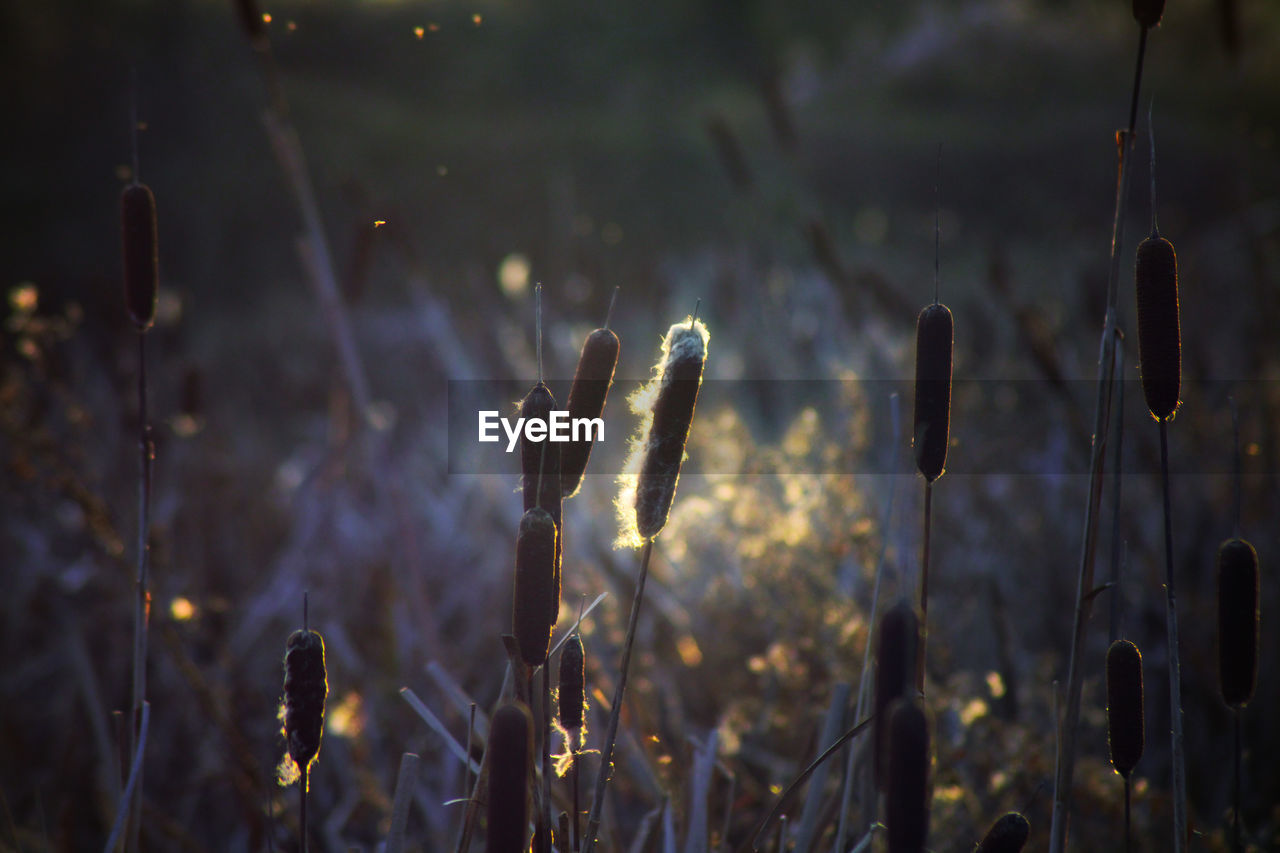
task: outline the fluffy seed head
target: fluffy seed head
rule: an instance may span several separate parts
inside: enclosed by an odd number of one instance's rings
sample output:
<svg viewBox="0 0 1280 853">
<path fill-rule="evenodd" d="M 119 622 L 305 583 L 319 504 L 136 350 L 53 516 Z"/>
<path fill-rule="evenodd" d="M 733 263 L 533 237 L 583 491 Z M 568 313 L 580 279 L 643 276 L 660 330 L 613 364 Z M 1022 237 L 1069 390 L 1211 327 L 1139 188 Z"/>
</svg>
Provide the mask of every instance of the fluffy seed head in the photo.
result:
<svg viewBox="0 0 1280 853">
<path fill-rule="evenodd" d="M 632 410 L 644 417 L 640 430 L 631 443 L 631 453 L 621 478 L 624 490 L 617 503 L 622 530 L 617 544 L 636 547 L 655 538 L 665 525 L 674 498 L 706 359 L 709 334 L 702 321 L 693 320 L 672 325 L 664 339 L 660 359 L 653 379 L 630 398 Z M 628 493 L 634 483 L 634 498 L 628 501 Z"/>
<path fill-rule="evenodd" d="M 918 468 L 929 482 L 934 481 L 944 473 L 949 437 L 949 419 L 952 375 L 953 321 L 951 312 L 945 305 L 934 303 L 923 309 L 918 316 L 913 444 Z"/>
<path fill-rule="evenodd" d="M 1259 571 L 1256 550 L 1247 540 L 1230 538 L 1220 546 L 1217 559 L 1219 610 L 1219 654 L 1220 684 L 1224 702 L 1231 707 L 1243 706 L 1251 700 L 1256 686 L 1259 621 Z"/>
<path fill-rule="evenodd" d="M 155 200 L 151 190 L 146 185 L 135 182 L 125 187 L 121 196 L 121 212 L 124 290 L 126 305 L 136 328 L 141 332 L 150 328 L 154 321 L 158 291 L 158 268 L 157 223 Z"/>
<path fill-rule="evenodd" d="M 558 603 L 559 594 L 556 584 L 555 564 L 557 533 L 555 522 L 545 510 L 535 507 L 525 512 L 519 526 L 517 542 L 516 565 L 513 599 L 513 631 L 520 648 L 522 660 L 531 667 L 544 663 L 547 658 L 553 624 L 548 617 Z"/>
<path fill-rule="evenodd" d="M 318 754 L 322 736 L 327 684 L 323 638 L 318 632 L 298 629 L 288 638 L 284 663 L 284 732 L 287 742 L 288 754 L 299 770 L 306 770 Z"/>
<path fill-rule="evenodd" d="M 930 739 L 927 717 L 918 700 L 911 697 L 897 700 L 890 709 L 888 780 L 886 795 L 886 818 L 889 853 L 923 853 L 927 839 L 929 822 L 929 791 Z"/>
<path fill-rule="evenodd" d="M 503 706 L 495 712 L 490 725 L 488 796 L 488 852 L 493 853 L 524 853 L 528 846 L 528 780 L 532 765 L 532 721 L 529 711 L 523 703 L 515 702 Z"/>
<path fill-rule="evenodd" d="M 1026 817 L 1017 812 L 1009 812 L 998 819 L 980 843 L 975 853 L 1020 853 L 1029 838 L 1030 826 Z"/>
<path fill-rule="evenodd" d="M 1162 17 L 1165 5 L 1165 0 L 1133 0 L 1132 6 L 1134 19 L 1143 27 L 1149 29 L 1157 25 Z"/>
<path fill-rule="evenodd" d="M 568 640 L 561 651 L 558 688 L 560 725 L 567 730 L 581 729 L 583 721 L 585 674 L 585 665 L 583 643 L 576 632 Z"/>
<path fill-rule="evenodd" d="M 1142 385 L 1149 410 L 1157 420 L 1166 420 L 1173 416 L 1178 406 L 1180 389 L 1180 327 L 1176 252 L 1169 241 L 1154 233 L 1138 246 L 1136 266 L 1136 285 L 1139 353 Z"/>
<path fill-rule="evenodd" d="M 1108 739 L 1111 761 L 1117 772 L 1127 779 L 1141 757 L 1144 749 L 1144 698 L 1141 654 L 1136 645 L 1126 640 L 1118 640 L 1109 647 L 1106 659 L 1106 674 Z"/>
<path fill-rule="evenodd" d="M 619 354 L 620 345 L 616 334 L 608 329 L 601 328 L 592 332 L 584 343 L 568 398 L 568 412 L 571 419 L 601 417 L 614 374 Z M 592 441 L 581 440 L 565 443 L 561 451 L 560 484 L 562 496 L 569 497 L 576 493 L 580 487 L 592 448 Z"/>
<path fill-rule="evenodd" d="M 892 703 L 914 689 L 919 641 L 919 622 L 913 607 L 903 599 L 881 617 L 878 635 L 873 703 L 873 771 L 878 785 L 883 786 L 887 777 L 887 766 L 889 759 L 888 731 L 889 711 Z"/>
</svg>

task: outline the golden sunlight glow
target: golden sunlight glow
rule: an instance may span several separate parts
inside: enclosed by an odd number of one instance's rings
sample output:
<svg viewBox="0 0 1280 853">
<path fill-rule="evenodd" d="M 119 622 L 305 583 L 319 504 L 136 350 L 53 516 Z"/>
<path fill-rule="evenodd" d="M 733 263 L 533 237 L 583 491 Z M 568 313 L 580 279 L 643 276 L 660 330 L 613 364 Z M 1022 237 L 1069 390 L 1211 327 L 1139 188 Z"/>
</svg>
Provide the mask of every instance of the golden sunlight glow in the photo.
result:
<svg viewBox="0 0 1280 853">
<path fill-rule="evenodd" d="M 272 15 L 269 13 L 262 13 L 262 19 L 264 23 L 269 24 L 272 22 Z"/>
<path fill-rule="evenodd" d="M 479 26 L 482 22 L 483 19 L 481 13 L 475 13 L 472 17 L 472 21 L 475 26 Z"/>
<path fill-rule="evenodd" d="M 197 609 L 193 603 L 187 598 L 179 596 L 173 599 L 170 606 L 170 613 L 173 619 L 180 622 L 191 621 L 197 614 Z"/>
<path fill-rule="evenodd" d="M 420 40 L 424 37 L 425 33 L 425 29 L 421 26 L 416 26 L 413 31 L 416 38 Z"/>
<path fill-rule="evenodd" d="M 38 289 L 32 282 L 25 282 L 12 288 L 9 293 L 9 301 L 11 306 L 16 312 L 28 314 L 36 310 L 38 303 Z"/>
<path fill-rule="evenodd" d="M 1006 687 L 1000 673 L 993 671 L 989 671 L 985 677 L 986 683 L 993 699 L 999 699 L 1003 698 L 1006 692 Z"/>
<path fill-rule="evenodd" d="M 988 714 L 989 708 L 986 702 L 979 698 L 974 698 L 967 703 L 960 713 L 960 719 L 965 726 L 971 725 L 974 721 Z"/>
<path fill-rule="evenodd" d="M 677 641 L 677 650 L 684 665 L 688 667 L 697 667 L 702 661 L 703 657 L 700 649 L 695 639 L 690 634 L 684 634 Z"/>
<path fill-rule="evenodd" d="M 362 705 L 362 697 L 355 691 L 349 691 L 336 706 L 329 709 L 326 714 L 325 726 L 326 732 L 338 737 L 349 738 L 357 737 L 362 733 L 365 720 Z"/>
<path fill-rule="evenodd" d="M 498 275 L 499 283 L 504 295 L 513 299 L 521 296 L 528 291 L 531 272 L 531 265 L 529 259 L 521 253 L 511 253 L 504 258 L 499 267 Z"/>
<path fill-rule="evenodd" d="M 375 229 L 380 227 L 386 224 L 386 220 L 376 219 L 373 223 Z"/>
<path fill-rule="evenodd" d="M 946 803 L 952 803 L 957 802 L 963 798 L 964 793 L 963 788 L 957 785 L 949 785 L 935 789 L 934 799 Z"/>
</svg>

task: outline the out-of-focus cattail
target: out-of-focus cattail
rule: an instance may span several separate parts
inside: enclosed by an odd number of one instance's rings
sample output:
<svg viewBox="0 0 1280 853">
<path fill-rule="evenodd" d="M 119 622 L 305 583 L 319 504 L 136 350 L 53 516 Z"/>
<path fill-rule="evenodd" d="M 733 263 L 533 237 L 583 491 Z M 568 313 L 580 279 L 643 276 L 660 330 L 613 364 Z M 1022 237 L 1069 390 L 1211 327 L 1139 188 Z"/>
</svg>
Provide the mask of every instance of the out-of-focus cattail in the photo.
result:
<svg viewBox="0 0 1280 853">
<path fill-rule="evenodd" d="M 300 629 L 292 633 L 287 641 L 284 665 L 284 728 L 289 756 L 304 775 L 317 756 L 321 744 L 327 687 L 324 643 L 320 634 L 314 631 Z"/>
<path fill-rule="evenodd" d="M 1234 707 L 1244 706 L 1252 699 L 1256 685 L 1259 620 L 1259 573 L 1257 553 L 1247 540 L 1234 538 L 1223 542 L 1218 551 L 1217 562 L 1219 613 L 1219 662 L 1221 691 L 1225 704 Z"/>
<path fill-rule="evenodd" d="M 582 727 L 585 698 L 585 665 L 583 644 L 579 635 L 575 632 L 566 642 L 561 652 L 559 671 L 558 692 L 560 725 L 567 730 L 577 730 Z"/>
<path fill-rule="evenodd" d="M 559 594 L 555 587 L 555 562 L 557 535 L 557 527 L 550 514 L 540 508 L 534 507 L 523 514 L 518 531 L 515 579 L 513 597 L 513 631 L 519 646 L 522 660 L 531 667 L 541 665 L 547 658 L 553 624 L 549 618 Z"/>
<path fill-rule="evenodd" d="M 923 853 L 927 839 L 929 823 L 929 788 L 930 740 L 927 717 L 918 699 L 911 697 L 897 700 L 890 708 L 888 778 L 886 793 L 886 821 L 888 832 L 888 850 L 892 853 Z"/>
<path fill-rule="evenodd" d="M 528 847 L 528 814 L 529 778 L 533 764 L 533 722 L 529 711 L 523 703 L 516 702 L 499 707 L 492 718 L 488 751 L 488 853 L 525 853 Z"/>
<path fill-rule="evenodd" d="M 1108 739 L 1111 762 L 1119 774 L 1127 779 L 1142 756 L 1145 738 L 1142 662 L 1140 651 L 1134 644 L 1126 640 L 1118 640 L 1110 646 L 1106 658 L 1106 676 Z"/>
<path fill-rule="evenodd" d="M 1155 27 L 1161 21 L 1165 5 L 1165 0 L 1133 0 L 1132 9 L 1134 18 L 1143 28 L 1148 29 Z"/>
<path fill-rule="evenodd" d="M 702 378 L 709 338 L 706 326 L 696 319 L 672 325 L 663 341 L 661 378 L 651 409 L 651 418 L 634 500 L 635 528 L 641 541 L 652 541 L 665 526 L 674 497 Z"/>
<path fill-rule="evenodd" d="M 909 603 L 902 599 L 882 616 L 878 633 L 873 703 L 873 770 L 877 785 L 883 787 L 887 778 L 887 766 L 889 759 L 889 712 L 893 702 L 907 695 L 914 685 L 918 660 L 919 622 L 915 611 Z"/>
<path fill-rule="evenodd" d="M 126 306 L 138 332 L 145 332 L 154 323 L 158 290 L 158 262 L 156 206 L 153 192 L 144 184 L 134 182 L 125 187 L 121 195 L 121 212 L 124 286 Z"/>
<path fill-rule="evenodd" d="M 708 135 L 724 169 L 735 189 L 744 192 L 751 188 L 753 181 L 751 171 L 740 143 L 728 122 L 722 115 L 716 114 L 708 119 L 705 126 Z"/>
<path fill-rule="evenodd" d="M 595 419 L 601 417 L 611 385 L 619 355 L 620 346 L 618 336 L 606 327 L 592 331 L 584 343 L 567 401 L 570 423 L 577 423 L 579 418 Z M 563 497 L 573 496 L 580 487 L 594 442 L 587 440 L 576 440 L 563 444 L 560 463 L 560 486 Z"/>
<path fill-rule="evenodd" d="M 1171 243 L 1154 231 L 1138 246 L 1136 265 L 1136 284 L 1139 351 L 1142 384 L 1148 408 L 1157 420 L 1167 420 L 1173 416 L 1178 406 L 1180 389 L 1180 325 L 1176 253 Z"/>
<path fill-rule="evenodd" d="M 1028 840 L 1030 832 L 1029 822 L 1025 816 L 1017 812 L 1009 812 L 999 818 L 979 844 L 974 853 L 1020 853 Z"/>
<path fill-rule="evenodd" d="M 936 302 L 925 307 L 918 315 L 913 445 L 918 469 L 930 483 L 943 475 L 947 455 L 952 374 L 953 340 L 953 320 L 951 312 L 945 305 Z"/>
</svg>

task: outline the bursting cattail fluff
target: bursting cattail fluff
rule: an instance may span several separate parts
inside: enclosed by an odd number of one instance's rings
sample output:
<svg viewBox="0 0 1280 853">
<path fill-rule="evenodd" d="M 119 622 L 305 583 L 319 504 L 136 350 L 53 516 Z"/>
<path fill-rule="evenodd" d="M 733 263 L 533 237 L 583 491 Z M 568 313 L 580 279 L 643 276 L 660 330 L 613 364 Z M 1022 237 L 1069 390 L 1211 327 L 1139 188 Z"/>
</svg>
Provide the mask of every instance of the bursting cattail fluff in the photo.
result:
<svg viewBox="0 0 1280 853">
<path fill-rule="evenodd" d="M 577 730 L 582 728 L 585 699 L 585 668 L 584 649 L 580 636 L 576 633 L 571 635 L 561 651 L 558 686 L 559 716 L 560 725 L 566 730 Z"/>
<path fill-rule="evenodd" d="M 557 535 L 553 565 L 553 592 L 548 602 L 550 623 L 553 627 L 558 620 L 562 538 L 562 502 L 560 481 L 561 463 L 561 443 L 545 439 L 539 442 L 531 441 L 525 435 L 521 439 L 521 461 L 524 510 L 528 511 L 536 506 L 546 511 L 554 523 Z M 521 402 L 519 415 L 527 422 L 533 418 L 550 424 L 552 410 L 556 410 L 556 400 L 545 384 L 540 381 L 529 392 Z"/>
<path fill-rule="evenodd" d="M 1143 28 L 1148 29 L 1155 27 L 1161 21 L 1165 5 L 1165 0 L 1133 0 L 1132 9 L 1134 18 Z"/>
<path fill-rule="evenodd" d="M 709 334 L 702 321 L 690 319 L 672 326 L 663 341 L 660 358 L 653 379 L 630 398 L 631 407 L 645 418 L 631 444 L 631 452 L 621 481 L 625 489 L 617 501 L 622 530 L 617 544 L 635 547 L 654 539 L 666 523 L 675 493 L 706 360 Z"/>
<path fill-rule="evenodd" d="M 887 778 L 889 711 L 894 701 L 905 696 L 914 689 L 918 659 L 919 635 L 919 621 L 914 609 L 904 599 L 883 615 L 879 626 L 876 655 L 876 667 L 873 695 L 873 773 L 878 786 L 883 787 Z"/>
<path fill-rule="evenodd" d="M 327 690 L 327 681 L 323 638 L 317 631 L 297 630 L 287 640 L 284 670 L 283 732 L 286 738 L 289 761 L 281 763 L 280 779 L 282 784 L 289 784 L 301 773 L 307 770 L 318 754 L 321 742 Z"/>
<path fill-rule="evenodd" d="M 1026 817 L 1017 812 L 1009 812 L 999 818 L 979 844 L 974 853 L 1020 853 L 1029 839 L 1030 825 Z"/>
<path fill-rule="evenodd" d="M 885 803 L 889 853 L 923 853 L 927 839 L 929 822 L 929 788 L 930 742 L 927 717 L 918 700 L 913 697 L 897 700 L 890 709 L 888 779 Z"/>
<path fill-rule="evenodd" d="M 528 781 L 532 766 L 532 720 L 528 709 L 520 702 L 504 705 L 496 711 L 491 721 L 488 751 L 488 853 L 525 853 L 528 847 Z"/>
<path fill-rule="evenodd" d="M 917 466 L 928 482 L 933 482 L 944 473 L 948 447 L 953 348 L 953 319 L 950 310 L 944 305 L 935 302 L 922 310 L 918 316 L 913 441 Z"/>
<path fill-rule="evenodd" d="M 536 506 L 523 514 L 518 530 L 515 577 L 513 596 L 513 631 L 519 646 L 522 660 L 532 668 L 546 662 L 553 625 L 550 616 L 558 598 L 554 565 L 556 556 L 557 528 L 550 514 Z"/>
<path fill-rule="evenodd" d="M 1140 369 L 1143 389 L 1149 410 L 1157 420 L 1167 420 L 1173 416 L 1178 406 L 1180 390 L 1180 324 L 1176 253 L 1171 243 L 1154 231 L 1138 246 L 1135 269 Z"/>
<path fill-rule="evenodd" d="M 1108 740 L 1111 762 L 1119 774 L 1127 779 L 1142 756 L 1145 740 L 1143 679 L 1141 654 L 1136 645 L 1126 640 L 1116 640 L 1109 649 L 1106 658 L 1106 677 Z"/>
<path fill-rule="evenodd" d="M 126 305 L 135 326 L 139 332 L 145 332 L 154 322 L 158 292 L 158 260 L 156 207 L 153 193 L 146 185 L 135 182 L 125 187 L 121 195 L 121 219 L 124 290 Z"/>
<path fill-rule="evenodd" d="M 602 416 L 618 360 L 620 346 L 618 336 L 609 329 L 601 328 L 592 332 L 584 343 L 567 402 L 570 422 L 575 423 L 579 418 L 596 419 Z M 561 454 L 560 472 L 562 497 L 570 497 L 577 492 L 581 484 L 592 448 L 592 440 L 576 440 L 564 444 Z"/>
<path fill-rule="evenodd" d="M 1243 706 L 1252 699 L 1256 685 L 1259 620 L 1259 574 L 1257 553 L 1247 540 L 1235 538 L 1226 541 L 1220 546 L 1217 557 L 1219 612 L 1219 656 L 1220 686 L 1224 702 L 1231 707 Z"/>
</svg>

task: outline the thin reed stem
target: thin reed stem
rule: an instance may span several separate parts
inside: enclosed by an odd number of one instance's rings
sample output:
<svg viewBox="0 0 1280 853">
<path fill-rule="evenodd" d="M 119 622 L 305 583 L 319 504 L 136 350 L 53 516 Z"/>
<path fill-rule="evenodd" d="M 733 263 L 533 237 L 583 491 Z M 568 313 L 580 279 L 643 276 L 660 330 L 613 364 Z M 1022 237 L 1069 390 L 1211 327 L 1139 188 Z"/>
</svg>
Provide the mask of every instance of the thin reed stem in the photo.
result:
<svg viewBox="0 0 1280 853">
<path fill-rule="evenodd" d="M 303 767 L 302 772 L 300 798 L 300 827 L 299 832 L 301 853 L 307 853 L 308 848 L 307 827 L 307 811 L 309 780 L 309 767 Z"/>
<path fill-rule="evenodd" d="M 932 482 L 926 480 L 925 489 L 924 520 L 920 606 L 921 612 L 920 635 L 920 646 L 917 664 L 917 689 L 923 697 L 924 694 L 925 668 L 928 633 L 928 586 L 930 559 L 931 518 L 932 510 Z"/>
<path fill-rule="evenodd" d="M 1185 766 L 1180 681 L 1180 664 L 1173 555 L 1171 505 L 1168 468 L 1168 420 L 1163 418 L 1159 423 L 1166 565 L 1167 623 L 1171 721 L 1171 747 L 1173 779 L 1174 851 L 1180 853 L 1185 849 L 1187 827 Z"/>
<path fill-rule="evenodd" d="M 1115 447 L 1112 469 L 1112 511 L 1110 557 L 1110 579 L 1112 586 L 1110 599 L 1109 644 L 1118 640 L 1122 616 L 1123 596 L 1121 581 L 1122 562 L 1121 557 L 1122 538 L 1120 534 L 1120 518 L 1121 514 L 1124 417 L 1124 376 L 1125 362 L 1122 334 L 1116 348 L 1116 399 L 1114 425 Z"/>
<path fill-rule="evenodd" d="M 141 738 L 142 709 L 146 701 L 146 691 L 150 604 L 149 567 L 150 508 L 152 475 L 151 466 L 153 454 L 148 417 L 145 332 L 138 332 L 138 403 L 140 470 L 137 545 L 137 563 L 133 662 L 132 667 L 132 719 L 130 749 L 130 755 L 145 745 Z M 131 793 L 126 848 L 132 851 L 139 850 L 142 790 L 142 771 L 140 762 L 137 781 Z"/>
<path fill-rule="evenodd" d="M 1136 125 L 1136 121 L 1141 81 L 1143 71 L 1148 28 L 1140 25 L 1140 33 L 1134 78 L 1132 89 L 1128 126 L 1131 134 Z"/>
<path fill-rule="evenodd" d="M 1241 730 L 1240 707 L 1233 708 L 1234 724 L 1233 789 L 1233 817 L 1232 848 L 1235 853 L 1242 853 L 1243 849 L 1240 824 L 1241 776 Z"/>
<path fill-rule="evenodd" d="M 1125 834 L 1125 849 L 1126 853 L 1130 853 L 1131 849 L 1131 784 L 1130 779 L 1127 775 L 1124 779 L 1124 812 Z"/>
<path fill-rule="evenodd" d="M 580 810 L 578 768 L 578 751 L 574 749 L 570 757 L 570 766 L 569 770 L 572 793 L 573 812 L 571 824 L 572 828 L 572 849 L 577 853 L 580 849 L 579 822 Z M 572 740 L 569 745 L 572 747 Z"/>
<path fill-rule="evenodd" d="M 654 542 L 650 540 L 644 544 L 641 556 L 641 561 L 620 664 L 619 680 L 614 693 L 608 726 L 600 757 L 600 766 L 595 786 L 593 800 L 586 828 L 584 847 L 585 853 L 592 853 L 601 820 L 606 788 L 611 775 L 613 756 L 631 657 L 642 599 Z"/>
<path fill-rule="evenodd" d="M 550 684 L 551 673 L 548 661 L 542 668 L 542 710 L 543 714 L 542 765 L 543 795 L 543 808 L 540 820 L 543 825 L 542 840 L 544 853 L 551 853 L 552 818 L 550 778 L 550 739 L 551 735 Z"/>
</svg>

